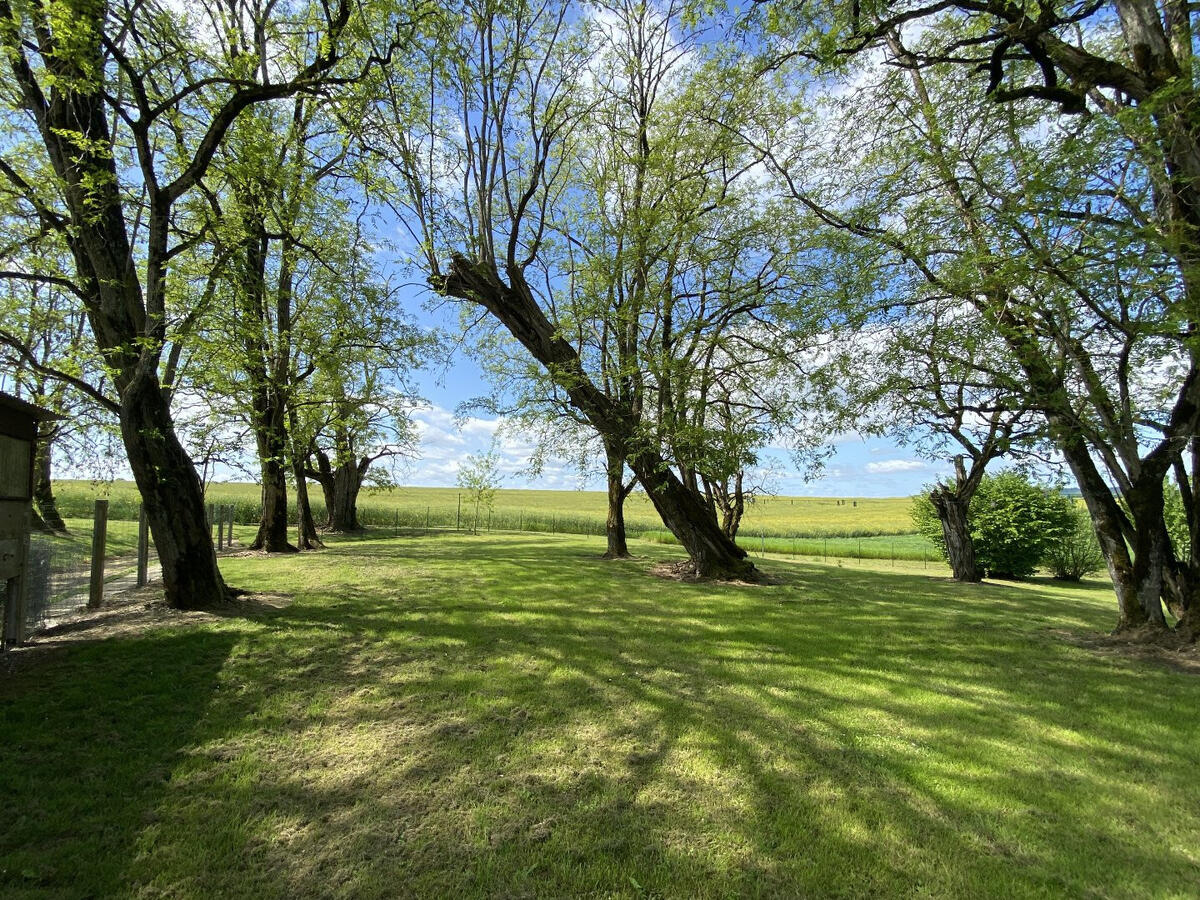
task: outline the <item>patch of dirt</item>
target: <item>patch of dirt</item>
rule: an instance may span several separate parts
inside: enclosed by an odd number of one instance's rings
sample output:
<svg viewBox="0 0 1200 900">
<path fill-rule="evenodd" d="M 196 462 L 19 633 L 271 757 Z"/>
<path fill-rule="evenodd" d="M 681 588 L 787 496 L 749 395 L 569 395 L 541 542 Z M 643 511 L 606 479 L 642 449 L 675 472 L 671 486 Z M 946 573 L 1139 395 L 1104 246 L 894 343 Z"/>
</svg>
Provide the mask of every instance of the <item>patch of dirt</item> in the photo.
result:
<svg viewBox="0 0 1200 900">
<path fill-rule="evenodd" d="M 100 608 L 83 610 L 64 616 L 52 626 L 33 635 L 26 644 L 0 654 L 0 671 L 7 672 L 51 655 L 72 643 L 135 636 L 157 628 L 197 625 L 223 618 L 269 616 L 289 606 L 293 599 L 290 595 L 279 593 L 242 593 L 228 604 L 203 610 L 179 610 L 168 607 L 163 598 L 162 585 L 156 583 L 115 593 Z"/>
<path fill-rule="evenodd" d="M 768 586 L 780 583 L 777 579 L 757 569 L 757 580 L 708 578 L 696 575 L 689 560 L 670 563 L 664 562 L 655 564 L 648 570 L 650 574 L 656 577 L 687 583 L 707 583 L 740 586 Z"/>
<path fill-rule="evenodd" d="M 1061 629 L 1052 629 L 1051 633 L 1070 644 L 1103 655 L 1131 659 L 1141 662 L 1156 662 L 1180 673 L 1200 676 L 1200 645 L 1175 631 L 1147 628 L 1140 628 L 1111 634 L 1089 633 L 1083 634 Z"/>
</svg>

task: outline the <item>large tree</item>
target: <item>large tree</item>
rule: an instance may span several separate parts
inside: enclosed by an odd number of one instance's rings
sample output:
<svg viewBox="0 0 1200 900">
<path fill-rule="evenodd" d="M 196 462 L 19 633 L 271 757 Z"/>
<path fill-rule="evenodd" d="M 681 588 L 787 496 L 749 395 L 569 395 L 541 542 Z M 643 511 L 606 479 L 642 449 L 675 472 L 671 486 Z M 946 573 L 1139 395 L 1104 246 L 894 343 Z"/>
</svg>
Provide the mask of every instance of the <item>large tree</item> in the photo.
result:
<svg viewBox="0 0 1200 900">
<path fill-rule="evenodd" d="M 216 564 L 197 473 L 177 437 L 160 373 L 169 322 L 168 291 L 172 260 L 181 250 L 176 227 L 180 204 L 203 178 L 232 123 L 252 105 L 317 89 L 343 76 L 343 58 L 352 41 L 369 56 L 372 47 L 352 2 L 281 5 L 238 0 L 188 11 L 155 2 L 106 3 L 99 0 L 40 0 L 19 4 L 0 2 L 0 36 L 7 60 L 2 87 L 9 131 L 0 160 L 0 174 L 46 228 L 61 233 L 71 255 L 91 329 L 120 398 L 121 431 L 131 469 L 145 505 L 162 569 L 167 602 L 189 608 L 222 601 L 228 594 Z"/>
<path fill-rule="evenodd" d="M 1121 627 L 1164 624 L 1163 596 L 1186 617 L 1194 605 L 1187 574 L 1173 558 L 1163 522 L 1163 481 L 1192 441 L 1200 415 L 1200 380 L 1194 360 L 1193 217 L 1191 162 L 1193 139 L 1173 97 L 1194 89 L 1176 66 L 1191 56 L 1190 43 L 1151 41 L 1158 10 L 1150 4 L 1040 4 L 1033 19 L 1015 4 L 855 5 L 800 8 L 817 16 L 827 33 L 820 48 L 793 39 L 789 52 L 841 50 L 853 55 L 865 49 L 898 67 L 890 101 L 869 113 L 876 122 L 888 122 L 863 143 L 869 148 L 887 142 L 895 153 L 852 188 L 861 195 L 877 189 L 868 214 L 821 203 L 828 220 L 899 252 L 934 288 L 970 303 L 1000 338 L 1025 378 L 1012 387 L 1046 418 L 1051 438 L 1073 471 L 1088 504 L 1117 591 Z M 1189 28 L 1172 4 L 1164 4 L 1168 32 L 1177 38 Z M 816 192 L 797 185 L 795 167 L 789 190 L 811 207 Z M 1106 21 L 1104 9 L 1121 14 Z"/>
</svg>

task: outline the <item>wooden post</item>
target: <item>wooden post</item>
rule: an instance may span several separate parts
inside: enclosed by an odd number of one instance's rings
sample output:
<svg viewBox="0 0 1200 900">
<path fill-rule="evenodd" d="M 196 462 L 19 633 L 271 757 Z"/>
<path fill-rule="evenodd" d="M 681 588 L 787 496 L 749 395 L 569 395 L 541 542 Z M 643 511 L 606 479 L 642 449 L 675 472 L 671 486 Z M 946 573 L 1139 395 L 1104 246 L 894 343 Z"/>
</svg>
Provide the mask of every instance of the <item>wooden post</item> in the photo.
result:
<svg viewBox="0 0 1200 900">
<path fill-rule="evenodd" d="M 233 530 L 236 508 L 234 504 L 227 505 L 227 513 L 228 519 L 226 537 L 226 545 L 227 549 L 232 549 L 234 539 Z"/>
<path fill-rule="evenodd" d="M 217 509 L 217 547 L 218 551 L 224 550 L 225 507 L 220 505 Z"/>
<path fill-rule="evenodd" d="M 137 587 L 145 586 L 148 582 L 148 570 L 149 538 L 148 521 L 145 506 L 141 505 L 139 510 L 137 561 Z"/>
<path fill-rule="evenodd" d="M 94 513 L 91 567 L 88 608 L 97 608 L 103 604 L 107 524 L 109 501 L 105 499 L 96 499 Z"/>
</svg>

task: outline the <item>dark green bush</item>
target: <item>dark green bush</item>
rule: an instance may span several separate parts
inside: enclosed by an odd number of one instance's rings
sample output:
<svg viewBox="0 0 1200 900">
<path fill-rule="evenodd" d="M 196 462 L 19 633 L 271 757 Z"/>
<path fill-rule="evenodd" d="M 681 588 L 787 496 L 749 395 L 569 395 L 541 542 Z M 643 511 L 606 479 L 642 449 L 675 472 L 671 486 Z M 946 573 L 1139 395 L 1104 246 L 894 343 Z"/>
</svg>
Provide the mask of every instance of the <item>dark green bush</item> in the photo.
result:
<svg viewBox="0 0 1200 900">
<path fill-rule="evenodd" d="M 1050 548 L 1075 530 L 1075 512 L 1074 502 L 1059 491 L 1045 488 L 1016 473 L 1007 472 L 992 476 L 985 476 L 970 504 L 969 521 L 978 567 L 989 578 L 1024 578 L 1034 573 Z M 945 554 L 941 525 L 926 492 L 914 498 L 913 519 L 919 530 Z"/>
</svg>

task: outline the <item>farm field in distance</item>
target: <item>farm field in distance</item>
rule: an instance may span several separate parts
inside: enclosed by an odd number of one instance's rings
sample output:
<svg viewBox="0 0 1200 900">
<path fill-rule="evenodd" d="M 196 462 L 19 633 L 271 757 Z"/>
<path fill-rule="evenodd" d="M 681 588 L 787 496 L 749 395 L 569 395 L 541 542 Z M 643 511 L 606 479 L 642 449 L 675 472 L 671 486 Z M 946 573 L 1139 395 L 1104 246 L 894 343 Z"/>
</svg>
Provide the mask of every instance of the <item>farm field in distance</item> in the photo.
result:
<svg viewBox="0 0 1200 900">
<path fill-rule="evenodd" d="M 909 514 L 910 498 L 856 498 L 764 497 L 747 506 L 742 526 L 747 541 L 753 536 L 856 537 L 916 533 Z M 517 529 L 516 513 L 523 512 L 552 526 L 556 519 L 564 521 L 586 520 L 602 530 L 606 514 L 606 495 L 600 491 L 500 489 L 496 494 L 493 515 L 500 527 Z M 427 511 L 436 522 L 454 521 L 461 489 L 453 488 L 400 487 L 383 491 L 363 490 L 358 506 L 366 525 L 391 525 L 393 514 L 404 510 L 406 523 L 419 524 Z M 124 480 L 111 483 L 65 480 L 54 483 L 61 510 L 68 516 L 89 516 L 92 501 L 99 496 L 109 496 L 114 519 L 136 518 L 137 495 L 133 483 Z M 236 503 L 248 513 L 258 507 L 260 487 L 251 483 L 213 483 L 206 494 L 215 503 Z M 644 494 L 637 490 L 625 501 L 626 524 L 632 530 L 662 530 L 662 523 Z M 315 484 L 309 488 L 315 507 L 323 508 L 320 489 Z M 253 517 L 239 515 L 238 521 L 248 524 Z"/>
<path fill-rule="evenodd" d="M 0 894 L 14 898 L 91 896 L 390 897 L 593 896 L 597 897 L 1032 896 L 1181 897 L 1194 894 L 1200 817 L 1199 678 L 1157 662 L 1101 651 L 1087 645 L 1116 615 L 1111 588 L 1102 582 L 957 585 L 939 577 L 859 562 L 854 569 L 768 558 L 762 564 L 777 583 L 761 586 L 689 584 L 650 575 L 653 564 L 680 559 L 680 549 L 643 543 L 632 562 L 601 561 L 602 539 L 576 536 L 441 534 L 340 540 L 303 556 L 223 556 L 223 575 L 258 598 L 242 615 L 170 612 L 139 599 L 24 650 L 0 682 L 0 766 L 12 815 L 0 831 Z"/>
</svg>

